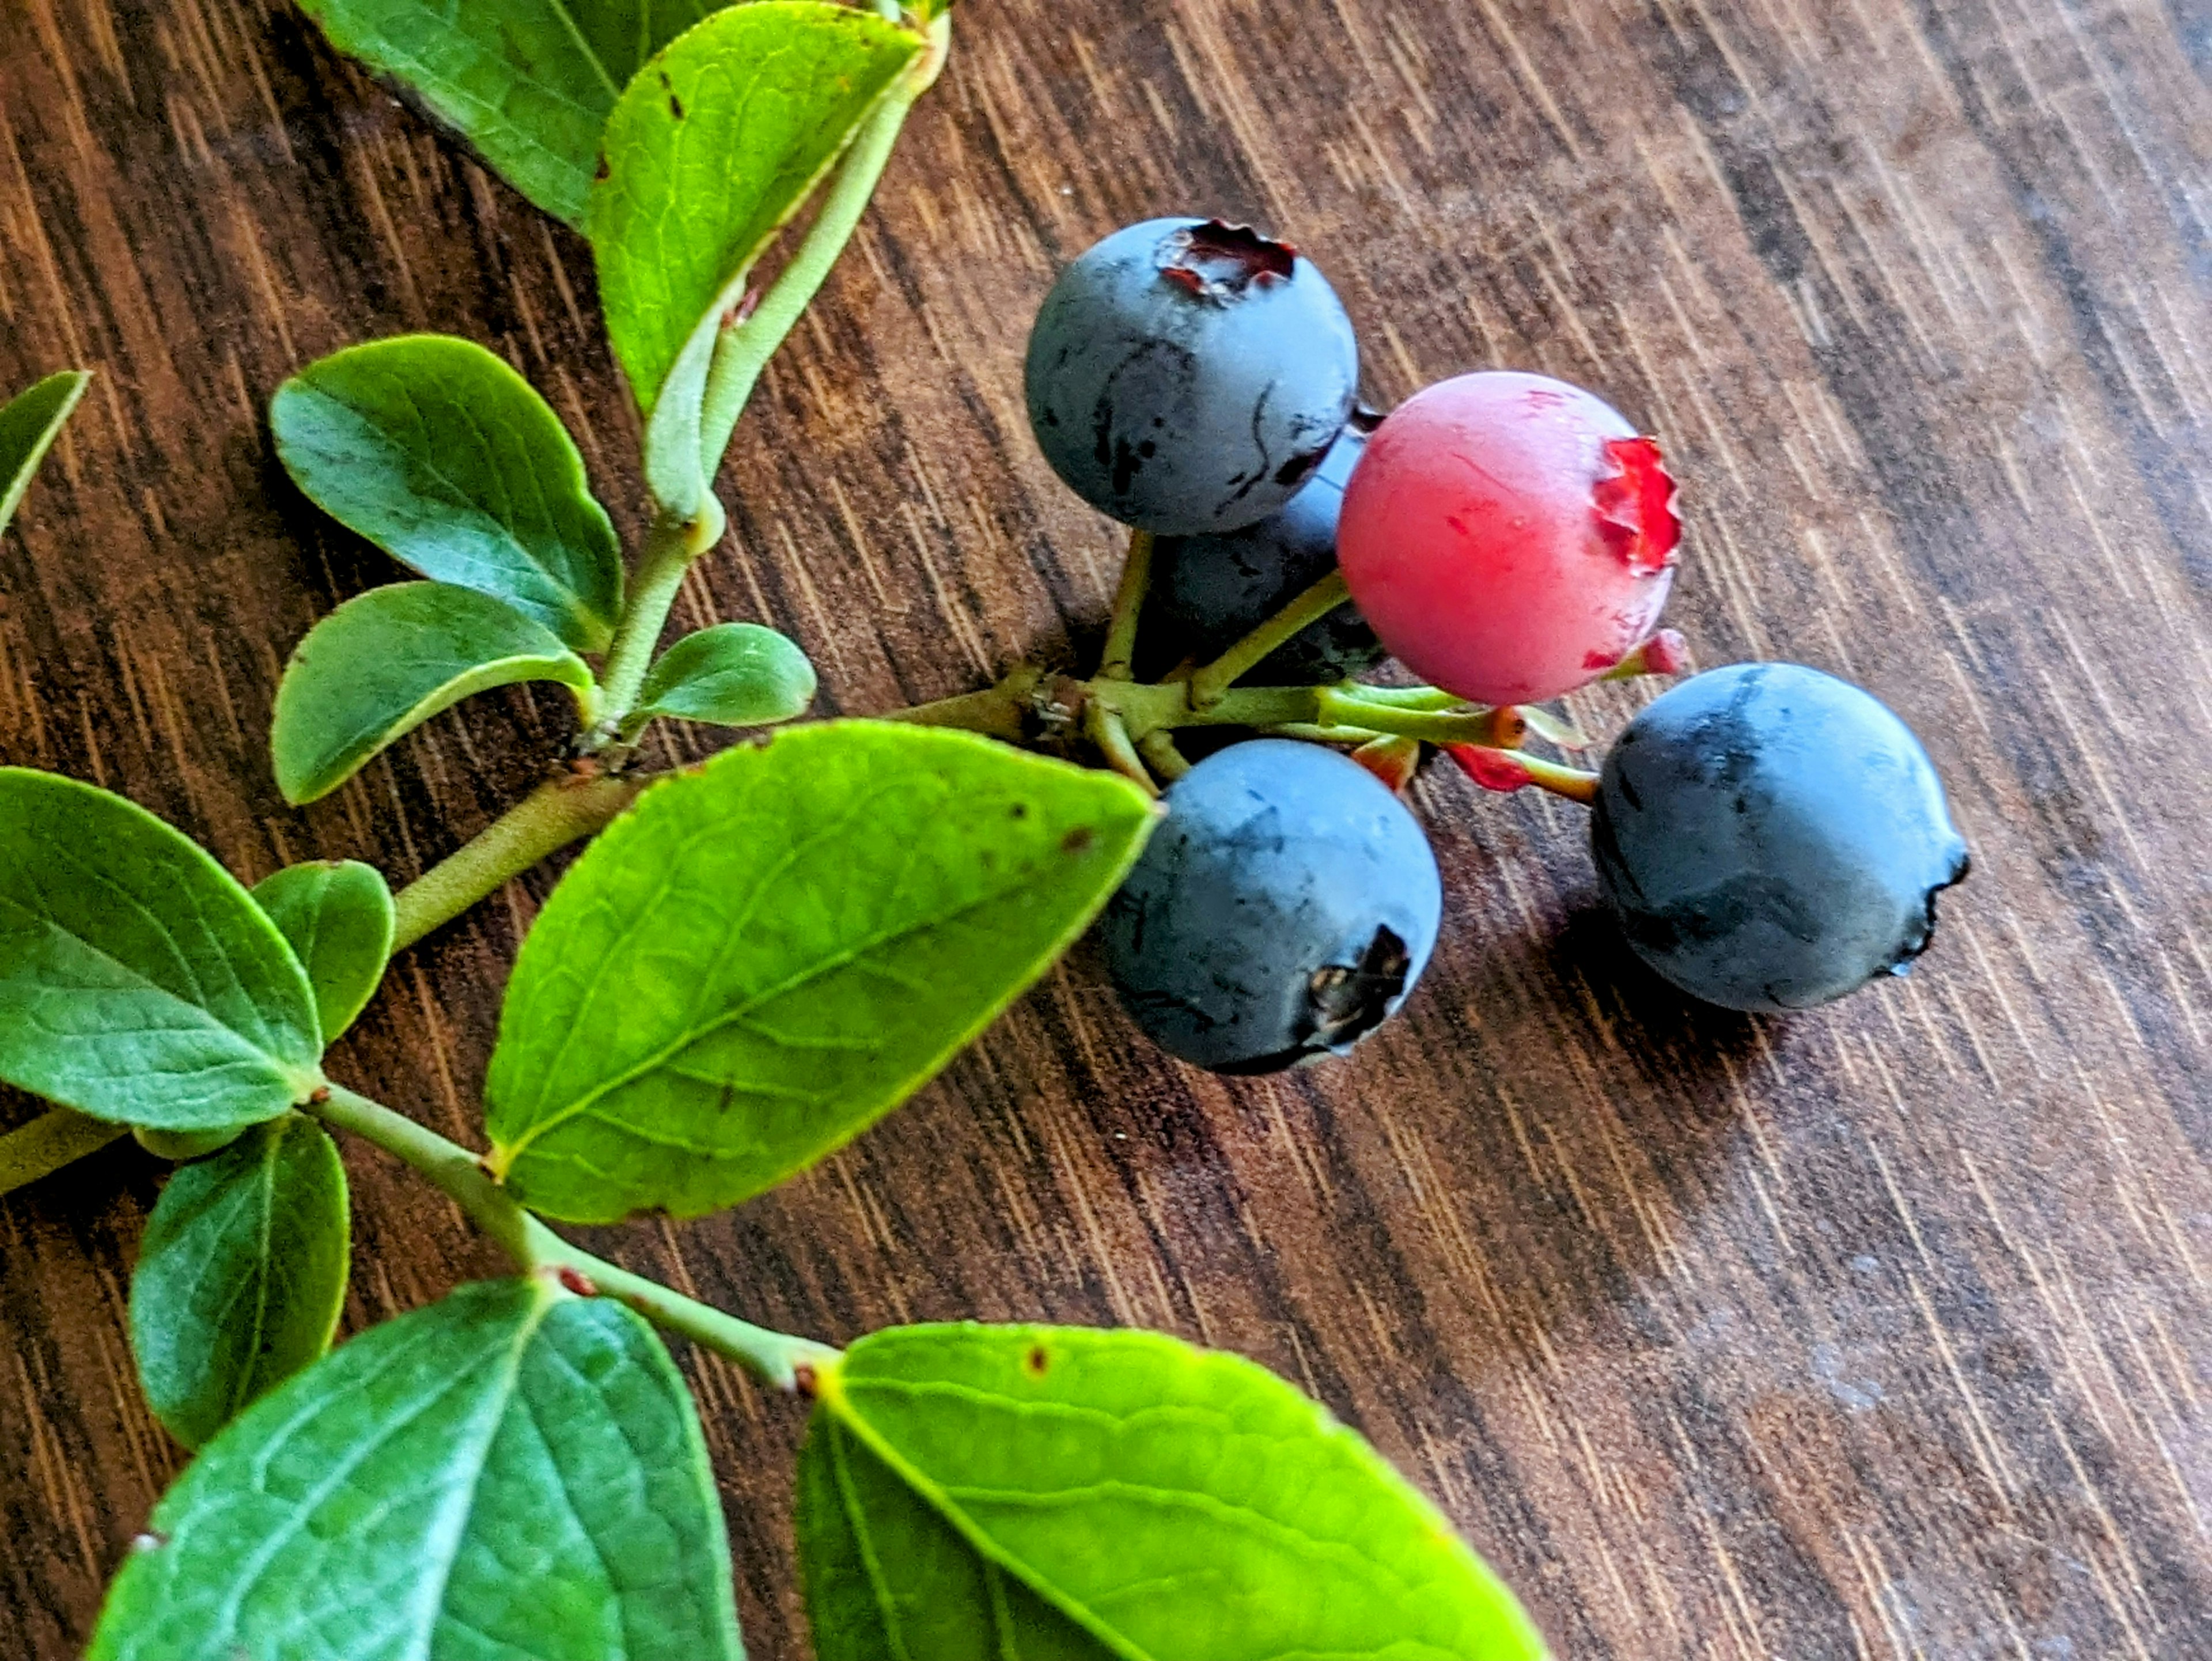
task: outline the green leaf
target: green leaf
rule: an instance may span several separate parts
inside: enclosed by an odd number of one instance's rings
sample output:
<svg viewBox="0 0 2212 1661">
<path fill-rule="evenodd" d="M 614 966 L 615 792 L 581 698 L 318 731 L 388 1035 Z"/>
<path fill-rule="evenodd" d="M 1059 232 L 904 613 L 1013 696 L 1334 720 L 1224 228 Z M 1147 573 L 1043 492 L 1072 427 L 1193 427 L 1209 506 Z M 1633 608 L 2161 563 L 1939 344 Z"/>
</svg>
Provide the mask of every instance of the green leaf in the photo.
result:
<svg viewBox="0 0 2212 1661">
<path fill-rule="evenodd" d="M 638 717 L 671 717 L 738 727 L 769 725 L 792 720 L 806 710 L 816 694 L 817 676 L 799 646 L 775 630 L 750 624 L 726 624 L 683 636 L 653 665 L 641 685 Z"/>
<path fill-rule="evenodd" d="M 90 374 L 83 371 L 63 371 L 39 381 L 0 408 L 0 532 L 3 532 L 17 509 L 38 468 L 89 384 Z"/>
<path fill-rule="evenodd" d="M 969 1326 L 900 1329 L 865 1338 L 823 1377 L 799 1487 L 799 1543 L 820 1661 L 1285 1661 L 1288 1658 L 1372 1658 L 1374 1661 L 1534 1661 L 1546 1653 L 1540 1636 L 1503 1583 L 1453 1534 L 1444 1518 L 1352 1432 L 1281 1380 L 1250 1362 L 1150 1333 Z"/>
<path fill-rule="evenodd" d="M 131 1329 L 141 1384 L 156 1417 L 188 1448 L 200 1448 L 246 1407 L 325 1354 L 336 1328 L 347 1281 L 349 1228 L 347 1183 L 337 1148 L 319 1124 L 295 1113 L 258 1126 L 212 1157 L 179 1166 L 163 1190 L 147 1228 L 131 1288 Z"/>
<path fill-rule="evenodd" d="M 204 1450 L 155 1508 L 148 1533 L 112 1585 L 88 1661 L 739 1661 L 724 1524 L 696 1413 L 666 1351 L 640 1317 L 610 1300 L 574 1299 L 533 1279 L 474 1285 L 356 1338 L 249 1410 Z"/>
<path fill-rule="evenodd" d="M 1105 1661 L 1117 1655 L 969 1544 L 960 1533 L 827 1411 L 817 1411 L 799 1457 L 796 1510 L 801 1569 L 817 1661 Z"/>
<path fill-rule="evenodd" d="M 251 890 L 253 897 L 284 935 L 306 970 L 315 994 L 323 1043 L 327 1045 L 352 1024 L 378 988 L 391 953 L 395 926 L 393 899 L 381 873 L 362 862 L 330 861 L 301 864 L 276 873 Z"/>
<path fill-rule="evenodd" d="M 526 681 L 552 681 L 568 686 L 583 700 L 593 684 L 589 667 L 547 630 L 496 599 L 441 582 L 416 582 L 375 589 L 347 602 L 317 624 L 295 650 L 284 672 L 275 703 L 270 745 L 276 780 L 288 801 L 302 806 L 333 791 L 375 754 L 415 727 L 470 695 L 497 686 Z"/>
<path fill-rule="evenodd" d="M 283 384 L 271 403 L 271 422 L 280 458 L 304 493 L 332 516 L 423 575 L 504 599 L 581 652 L 604 648 L 622 608 L 623 575 L 618 545 L 608 515 L 592 496 L 574 442 L 544 400 L 503 360 L 477 344 L 451 337 L 413 335 L 357 346 L 319 361 Z"/>
<path fill-rule="evenodd" d="M 303 7 L 342 51 L 410 87 L 432 116 L 459 131 L 493 167 L 539 208 L 581 229 L 605 117 L 643 59 L 716 8 L 714 0 L 479 0 L 434 7 L 418 0 L 303 0 Z"/>
<path fill-rule="evenodd" d="M 132 803 L 91 786 L 34 770 L 0 768 L 0 1080 L 101 1119 L 173 1130 L 210 1129 L 273 1117 L 319 1088 L 319 1030 L 309 982 L 287 944 L 240 885 L 188 838 Z"/>
<path fill-rule="evenodd" d="M 492 1166 L 526 1205 L 567 1220 L 600 1222 L 654 1206 L 689 1216 L 732 1204 L 774 1185 L 850 1139 L 920 1087 L 1048 967 L 1113 893 L 1150 829 L 1152 806 L 1127 780 L 1031 756 L 969 733 L 872 721 L 798 727 L 657 785 L 580 856 L 550 899 L 517 958 L 486 1088 Z"/>
<path fill-rule="evenodd" d="M 758 0 L 720 12 L 677 40 L 632 80 L 605 126 L 604 174 L 594 186 L 589 225 L 611 341 L 647 420 L 647 483 L 666 509 L 695 513 L 708 484 L 700 428 L 708 373 L 726 315 L 735 311 L 755 261 L 807 199 L 874 106 L 923 46 L 919 37 L 867 11 L 807 0 Z"/>
</svg>

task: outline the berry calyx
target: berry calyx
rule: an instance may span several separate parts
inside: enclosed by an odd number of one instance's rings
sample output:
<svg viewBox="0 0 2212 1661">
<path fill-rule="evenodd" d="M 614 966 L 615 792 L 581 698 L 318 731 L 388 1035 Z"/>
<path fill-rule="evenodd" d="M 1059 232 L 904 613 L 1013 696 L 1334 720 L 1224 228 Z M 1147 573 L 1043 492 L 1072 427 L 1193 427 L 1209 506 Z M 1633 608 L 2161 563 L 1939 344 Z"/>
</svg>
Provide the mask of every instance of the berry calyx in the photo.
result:
<svg viewBox="0 0 2212 1661">
<path fill-rule="evenodd" d="M 1674 487 L 1656 444 L 1594 394 L 1544 376 L 1486 371 L 1431 386 L 1385 418 L 1347 489 L 1339 524 L 1339 559 L 1356 604 L 1386 648 L 1421 677 L 1471 701 L 1495 704 L 1540 703 L 1584 684 L 1620 664 L 1650 635 L 1669 589 L 1681 537 Z"/>
</svg>

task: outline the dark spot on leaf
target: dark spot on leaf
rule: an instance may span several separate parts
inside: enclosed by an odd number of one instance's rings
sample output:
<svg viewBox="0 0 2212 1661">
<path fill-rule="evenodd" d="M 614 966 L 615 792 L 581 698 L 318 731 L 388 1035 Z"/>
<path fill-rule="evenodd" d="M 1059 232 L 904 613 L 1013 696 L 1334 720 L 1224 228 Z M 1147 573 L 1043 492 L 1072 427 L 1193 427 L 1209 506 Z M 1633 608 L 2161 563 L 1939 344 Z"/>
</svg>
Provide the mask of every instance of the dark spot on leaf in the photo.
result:
<svg viewBox="0 0 2212 1661">
<path fill-rule="evenodd" d="M 1027 803 L 1017 801 L 1012 805 L 1010 810 L 1011 817 L 1016 819 L 1026 818 L 1029 811 Z"/>
<path fill-rule="evenodd" d="M 1087 852 L 1094 843 L 1096 837 L 1095 830 L 1090 826 L 1077 826 L 1066 833 L 1061 841 L 1061 849 L 1069 855 L 1079 855 Z"/>
<path fill-rule="evenodd" d="M 684 119 L 685 113 L 678 97 L 672 92 L 669 98 L 669 106 L 672 118 L 679 121 Z"/>
<path fill-rule="evenodd" d="M 664 70 L 658 72 L 658 78 L 664 89 L 672 90 L 672 82 L 668 73 Z"/>
<path fill-rule="evenodd" d="M 599 160 L 594 175 L 595 180 L 604 181 L 611 177 L 611 165 L 606 156 L 603 154 Z"/>
<path fill-rule="evenodd" d="M 1032 1378 L 1041 1378 L 1047 1372 L 1049 1364 L 1049 1356 L 1044 1347 L 1040 1345 L 1032 1348 L 1024 1358 L 1024 1369 Z"/>
</svg>

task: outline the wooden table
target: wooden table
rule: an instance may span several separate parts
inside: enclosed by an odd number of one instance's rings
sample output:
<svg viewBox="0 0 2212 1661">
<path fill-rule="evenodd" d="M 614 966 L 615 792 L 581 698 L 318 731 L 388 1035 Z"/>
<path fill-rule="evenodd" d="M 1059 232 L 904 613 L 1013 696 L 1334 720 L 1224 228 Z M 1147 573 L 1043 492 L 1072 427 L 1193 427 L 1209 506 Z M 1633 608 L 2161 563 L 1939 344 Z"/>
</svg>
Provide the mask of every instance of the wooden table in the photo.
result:
<svg viewBox="0 0 2212 1661">
<path fill-rule="evenodd" d="M 2185 0 L 963 0 L 956 66 L 919 115 L 872 218 L 758 399 L 725 478 L 736 544 L 691 580 L 678 619 L 765 618 L 815 654 L 830 709 L 863 712 L 957 691 L 1099 628 L 1120 552 L 1112 532 L 1057 488 L 1026 438 L 1018 386 L 1026 320 L 1059 263 L 1119 222 L 1195 206 L 1279 227 L 1331 272 L 1364 332 L 1370 392 L 1383 401 L 1473 365 L 1534 367 L 1595 386 L 1665 438 L 1686 486 L 1690 552 L 1673 612 L 1704 661 L 1790 657 L 1850 675 L 1903 711 L 1939 758 L 1978 864 L 1920 974 L 1817 1015 L 1743 1019 L 1691 1006 L 1632 967 L 1599 911 L 1578 813 L 1431 774 L 1417 787 L 1452 897 L 1445 944 L 1407 1014 L 1352 1062 L 1253 1083 L 1187 1072 L 1138 1042 L 1082 951 L 906 1111 L 810 1176 L 729 1217 L 605 1232 L 599 1246 L 775 1323 L 841 1340 L 885 1322 L 970 1315 L 1149 1324 L 1255 1354 L 1366 1430 L 1510 1577 L 1566 1658 L 2182 1658 L 2212 1656 L 2212 9 Z M 493 344 L 549 392 L 633 532 L 635 421 L 597 328 L 587 254 L 345 63 L 282 0 L 0 0 L 0 386 L 80 362 L 100 378 L 0 556 L 0 758 L 94 778 L 170 816 L 249 879 L 302 856 L 362 855 L 408 878 L 520 793 L 558 739 L 556 709 L 519 691 L 470 705 L 304 814 L 282 805 L 263 748 L 280 661 L 315 617 L 396 569 L 307 508 L 273 463 L 263 411 L 289 370 L 360 338 L 435 328 Z M 0 1205 L 0 1652 L 74 1655 L 125 1545 L 181 1459 L 137 1398 L 123 1329 L 127 1274 L 159 1169 L 127 1144 Z M 453 1135 L 469 1137 L 503 976 L 545 873 L 407 956 L 335 1068 Z M 804 1654 L 786 1522 L 796 1409 L 692 1356 L 734 1532 L 742 1609 L 757 1657 Z M 356 1326 L 416 1305 L 497 1262 L 413 1176 L 356 1147 Z M 1634 697 L 1589 696 L 1579 713 L 1609 730 Z"/>
</svg>

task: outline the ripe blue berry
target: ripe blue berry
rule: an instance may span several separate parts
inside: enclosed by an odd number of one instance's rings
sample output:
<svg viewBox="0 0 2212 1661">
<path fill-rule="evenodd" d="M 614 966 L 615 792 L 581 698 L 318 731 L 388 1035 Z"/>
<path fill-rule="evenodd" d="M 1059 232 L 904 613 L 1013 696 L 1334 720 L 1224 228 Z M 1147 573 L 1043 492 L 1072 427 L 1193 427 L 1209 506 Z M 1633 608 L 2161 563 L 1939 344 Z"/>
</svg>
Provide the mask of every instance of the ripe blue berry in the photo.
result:
<svg viewBox="0 0 2212 1661">
<path fill-rule="evenodd" d="M 1358 372 L 1357 341 L 1340 301 L 1319 271 L 1290 247 L 1220 222 L 1180 218 L 1148 221 L 1114 234 L 1077 259 L 1060 276 L 1040 311 L 1029 344 L 1025 375 L 1029 418 L 1045 456 L 1062 478 L 1091 505 L 1127 525 L 1163 534 L 1189 535 L 1249 526 L 1282 508 L 1322 459 L 1352 412 Z"/>
<path fill-rule="evenodd" d="M 1355 414 L 1312 477 L 1279 513 L 1240 531 L 1194 536 L 1159 538 L 1154 549 L 1150 601 L 1140 637 L 1163 672 L 1182 661 L 1206 663 L 1330 572 L 1336 564 L 1336 530 L 1345 487 L 1362 454 L 1374 417 Z M 1346 605 L 1305 629 L 1243 677 L 1249 684 L 1308 685 L 1339 681 L 1370 669 L 1383 659 L 1384 651 L 1357 610 Z"/>
<path fill-rule="evenodd" d="M 1628 726 L 1607 757 L 1593 820 L 1593 843 L 1602 885 L 1636 952 L 1676 987 L 1702 1000 L 1742 1011 L 1805 1008 L 1829 1001 L 1884 975 L 1903 975 L 1931 939 L 1936 894 L 1965 878 L 1968 853 L 1949 817 L 1941 782 L 1919 740 L 1891 710 L 1864 691 L 1809 667 L 1749 663 L 1695 676 L 1655 701 Z"/>
<path fill-rule="evenodd" d="M 1110 969 L 1125 1006 L 1146 1033 L 1178 1057 L 1218 1072 L 1259 1074 L 1349 1049 L 1397 1008 L 1425 966 L 1441 921 L 1442 890 L 1434 855 L 1416 819 L 1389 789 L 1353 761 L 1316 745 L 1263 739 L 1234 745 L 1202 761 L 1166 793 L 1167 816 L 1107 912 L 1103 932 Z"/>
</svg>

